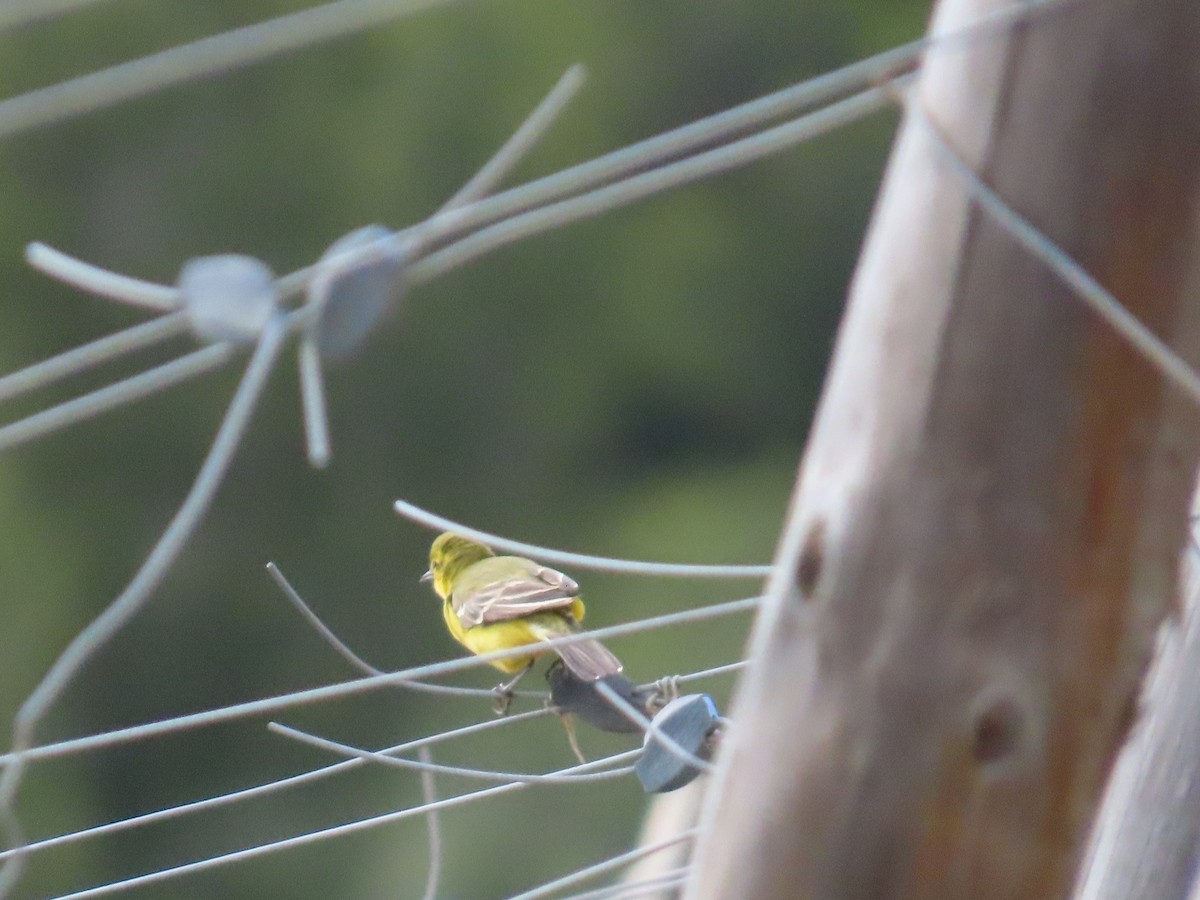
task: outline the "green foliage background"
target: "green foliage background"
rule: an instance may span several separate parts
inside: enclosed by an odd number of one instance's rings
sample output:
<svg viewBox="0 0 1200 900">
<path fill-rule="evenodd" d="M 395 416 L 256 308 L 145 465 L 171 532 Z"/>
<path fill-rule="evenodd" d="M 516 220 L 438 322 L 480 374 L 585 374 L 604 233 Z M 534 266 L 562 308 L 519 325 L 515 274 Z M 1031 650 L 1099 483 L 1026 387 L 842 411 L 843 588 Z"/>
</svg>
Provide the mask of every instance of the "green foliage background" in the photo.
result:
<svg viewBox="0 0 1200 900">
<path fill-rule="evenodd" d="M 212 512 L 148 608 L 90 665 L 39 733 L 46 742 L 341 680 L 352 675 L 283 602 L 262 570 L 275 559 L 333 629 L 374 664 L 395 669 L 458 655 L 418 578 L 431 535 L 390 512 L 398 496 L 491 531 L 586 552 L 696 562 L 763 562 L 770 559 L 895 120 L 886 115 L 743 170 L 506 249 L 412 294 L 359 356 L 329 374 L 335 461 L 326 473 L 305 466 L 293 358 L 286 355 Z M 570 63 L 587 63 L 590 83 L 516 177 L 544 174 L 920 35 L 926 2 L 807 2 L 474 0 L 8 140 L 0 148 L 0 371 L 10 371 L 140 320 L 140 315 L 47 281 L 23 267 L 22 246 L 38 239 L 115 270 L 170 283 L 187 257 L 230 250 L 257 255 L 281 273 L 309 262 L 342 233 L 373 221 L 401 227 L 430 213 L 488 157 Z M 6 454 L 0 464 L 0 722 L 10 718 L 64 645 L 124 587 L 185 493 L 238 377 L 231 369 Z M 226 791 L 331 761 L 267 733 L 258 720 L 35 765 L 21 794 L 21 815 L 34 838 Z M 514 892 L 631 846 L 647 802 L 632 780 L 580 789 L 542 788 L 447 813 L 444 897 L 491 898 Z M 20 895 L 44 896 L 418 803 L 416 778 L 371 770 L 277 797 L 36 856 Z M 292 2 L 122 0 L 0 35 L 0 95 L 5 96 L 301 6 Z M 421 821 L 412 820 L 142 890 L 137 897 L 416 897 L 428 853 Z M 281 720 L 362 745 L 381 746 L 487 717 L 486 705 L 392 692 L 285 714 Z M 742 617 L 613 643 L 633 677 L 645 680 L 737 659 L 750 621 Z M 756 584 L 687 584 L 579 572 L 597 626 L 753 593 Z M 440 748 L 436 759 L 525 771 L 571 764 L 558 724 L 547 721 Z M 4 408 L 4 422 L 151 363 L 149 354 Z M 585 732 L 593 755 L 631 743 Z M 457 682 L 490 687 L 496 673 L 478 670 Z M 445 793 L 475 786 L 442 779 Z M 729 683 L 705 685 L 724 701 Z"/>
</svg>

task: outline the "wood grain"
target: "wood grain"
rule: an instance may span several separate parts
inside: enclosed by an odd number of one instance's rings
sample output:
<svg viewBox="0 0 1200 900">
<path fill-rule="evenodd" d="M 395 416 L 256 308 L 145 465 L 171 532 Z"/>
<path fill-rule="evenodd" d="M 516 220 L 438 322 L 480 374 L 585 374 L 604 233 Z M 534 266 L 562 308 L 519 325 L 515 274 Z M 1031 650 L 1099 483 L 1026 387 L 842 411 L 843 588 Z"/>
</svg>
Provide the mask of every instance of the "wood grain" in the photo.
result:
<svg viewBox="0 0 1200 900">
<path fill-rule="evenodd" d="M 1157 626 L 1171 609 L 1200 439 L 1200 415 L 1159 374 L 971 201 L 962 179 L 940 162 L 926 130 L 910 120 L 901 127 L 851 296 L 751 652 L 756 660 L 735 698 L 734 726 L 708 799 L 689 898 L 1046 898 L 1066 895 L 1107 773 L 1129 725 Z M 961 154 L 1006 201 L 1066 250 L 1157 334 L 1194 363 L 1200 343 L 1200 7 L 1194 0 L 1089 0 L 1070 4 L 1001 33 L 930 54 L 917 87 L 917 100 Z M 946 31 L 1008 4 L 992 0 L 945 0 L 936 11 L 934 30 Z"/>
</svg>

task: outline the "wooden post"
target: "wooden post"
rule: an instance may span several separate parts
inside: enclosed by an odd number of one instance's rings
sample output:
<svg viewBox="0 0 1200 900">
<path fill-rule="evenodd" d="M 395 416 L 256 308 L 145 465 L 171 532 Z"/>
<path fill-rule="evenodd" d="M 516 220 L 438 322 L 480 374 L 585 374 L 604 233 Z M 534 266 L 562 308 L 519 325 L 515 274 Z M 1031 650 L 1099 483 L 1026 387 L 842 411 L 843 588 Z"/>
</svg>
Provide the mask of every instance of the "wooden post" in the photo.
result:
<svg viewBox="0 0 1200 900">
<path fill-rule="evenodd" d="M 1165 630 L 1160 651 L 1145 688 L 1138 723 L 1118 760 L 1097 819 L 1087 861 L 1075 900 L 1184 900 L 1195 895 L 1200 848 L 1200 704 L 1196 701 L 1200 680 L 1200 556 L 1194 548 L 1185 554 L 1182 621 Z"/>
<path fill-rule="evenodd" d="M 751 651 L 755 661 L 735 699 L 731 732 L 706 807 L 688 898 L 1052 898 L 1068 892 L 1103 781 L 1130 723 L 1157 626 L 1170 609 L 1200 441 L 1198 411 L 971 200 L 963 182 L 931 146 L 928 131 L 910 119 L 899 136 L 860 266 Z M 1078 0 L 1002 33 L 929 54 L 915 97 L 959 153 L 1008 202 L 1067 251 L 1158 335 L 1194 363 L 1200 344 L 1200 7 L 1196 0 Z M 936 10 L 935 32 L 962 26 L 1010 0 L 944 0 Z"/>
</svg>

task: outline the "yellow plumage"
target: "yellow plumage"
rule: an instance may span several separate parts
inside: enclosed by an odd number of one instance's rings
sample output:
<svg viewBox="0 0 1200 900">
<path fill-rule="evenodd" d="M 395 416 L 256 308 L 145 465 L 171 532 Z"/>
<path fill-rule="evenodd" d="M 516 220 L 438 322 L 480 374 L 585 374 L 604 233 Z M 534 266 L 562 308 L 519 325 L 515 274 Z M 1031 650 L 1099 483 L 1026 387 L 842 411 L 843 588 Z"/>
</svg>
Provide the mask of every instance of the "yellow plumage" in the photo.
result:
<svg viewBox="0 0 1200 900">
<path fill-rule="evenodd" d="M 555 613 L 538 613 L 524 618 L 476 626 L 469 628 L 464 627 L 450 600 L 443 600 L 443 617 L 450 634 L 473 654 L 480 655 L 524 645 L 537 644 L 547 639 L 572 633 L 563 616 Z M 516 656 L 494 661 L 490 664 L 506 674 L 512 674 L 528 667 L 544 649 L 526 656 Z M 569 615 L 578 623 L 583 617 L 585 609 L 582 600 L 577 599 L 570 607 Z"/>
<path fill-rule="evenodd" d="M 528 645 L 532 648 L 548 640 L 577 633 L 586 610 L 574 581 L 561 573 L 522 557 L 496 555 L 485 545 L 453 533 L 444 533 L 435 540 L 430 551 L 430 568 L 423 579 L 432 581 L 435 592 L 442 598 L 443 620 L 454 639 L 476 655 Z M 597 641 L 584 640 L 554 649 L 577 676 L 588 682 L 622 671 L 620 661 Z M 537 657 L 551 648 L 539 648 L 525 654 L 494 661 L 490 664 L 507 674 L 522 673 L 530 667 Z"/>
</svg>

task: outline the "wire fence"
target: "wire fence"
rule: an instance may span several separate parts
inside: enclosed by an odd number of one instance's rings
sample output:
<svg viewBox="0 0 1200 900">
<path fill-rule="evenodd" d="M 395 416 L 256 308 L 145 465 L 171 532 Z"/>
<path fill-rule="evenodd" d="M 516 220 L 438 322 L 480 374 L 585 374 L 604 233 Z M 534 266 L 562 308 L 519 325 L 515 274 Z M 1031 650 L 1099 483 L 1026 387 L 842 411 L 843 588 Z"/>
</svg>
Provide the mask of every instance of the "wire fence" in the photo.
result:
<svg viewBox="0 0 1200 900">
<path fill-rule="evenodd" d="M 420 774 L 420 799 L 400 808 L 354 816 L 204 855 L 170 851 L 148 872 L 103 877 L 106 865 L 73 873 L 74 887 L 51 887 L 58 898 L 100 896 L 158 884 L 175 885 L 253 860 L 410 819 L 422 821 L 423 896 L 437 897 L 452 863 L 470 852 L 446 832 L 445 813 L 481 802 L 500 846 L 488 859 L 511 857 L 518 873 L 533 831 L 505 797 L 532 788 L 559 791 L 584 820 L 602 792 L 630 782 L 644 742 L 636 736 L 594 760 L 569 765 L 503 767 L 473 741 L 511 732 L 516 748 L 545 744 L 540 724 L 555 717 L 545 691 L 517 691 L 517 702 L 532 707 L 495 719 L 486 710 L 493 691 L 439 681 L 523 652 L 519 648 L 390 670 L 367 662 L 313 608 L 274 565 L 268 569 L 293 611 L 362 676 L 180 715 L 152 716 L 134 725 L 54 740 L 44 735 L 83 674 L 148 611 L 186 558 L 224 480 L 236 477 L 236 453 L 257 419 L 280 398 L 268 395 L 268 382 L 294 345 L 305 455 L 312 467 L 338 469 L 325 366 L 341 357 L 374 352 L 361 346 L 406 295 L 508 246 L 761 160 L 899 105 L 924 124 L 947 165 L 959 174 L 977 204 L 1068 285 L 1082 301 L 1187 394 L 1200 397 L 1198 375 L 1079 266 L 990 190 L 906 93 L 923 53 L 944 52 L 1068 7 L 1085 16 L 1086 2 L 1045 0 L 1020 4 L 934 41 L 916 41 L 507 190 L 499 188 L 547 135 L 584 82 L 583 68 L 571 67 L 486 164 L 432 214 L 405 228 L 360 228 L 335 241 L 321 257 L 277 278 L 265 264 L 246 256 L 196 256 L 171 286 L 104 269 L 37 241 L 25 251 L 29 266 L 73 288 L 147 312 L 153 317 L 0 378 L 0 401 L 10 402 L 167 343 L 193 339 L 200 347 L 0 426 L 0 450 L 12 451 L 242 360 L 242 374 L 190 489 L 126 586 L 64 648 L 15 711 L 11 748 L 0 757 L 0 815 L 7 847 L 0 851 L 0 896 L 16 896 L 47 860 L 97 841 L 172 824 L 186 830 L 192 817 L 222 809 L 240 811 L 260 800 L 358 771 L 399 778 Z M 21 787 L 34 770 L 54 760 L 87 759 L 248 720 L 281 746 L 324 760 L 318 766 L 92 824 L 31 829 Z M 420 13 L 432 16 L 442 4 L 342 0 L 222 33 L 0 101 L 0 137 L 10 138 L 151 94 Z M 713 621 L 739 646 L 759 598 L 721 587 L 723 599 L 691 603 L 672 613 L 646 607 L 620 624 L 589 624 L 587 634 L 554 639 L 548 648 L 592 638 L 619 639 L 662 634 L 700 648 L 701 663 L 669 675 L 671 690 L 693 685 L 727 696 L 729 680 L 751 661 L 711 655 L 689 630 Z M 772 572 L 767 564 L 674 563 L 582 554 L 518 541 L 428 511 L 410 501 L 387 496 L 395 512 L 428 529 L 452 530 L 548 564 L 636 579 L 761 580 Z M 375 750 L 351 728 L 272 721 L 393 689 L 464 707 L 467 724 L 439 726 Z M 630 864 L 696 838 L 692 828 L 617 854 L 589 845 L 578 856 L 599 860 L 585 865 L 564 859 L 563 873 L 512 896 L 521 898 L 674 896 L 689 874 L 686 865 L 625 883 L 619 876 Z M 0 11 L 0 28 L 10 41 L 41 20 L 82 13 L 85 1 L 14 4 Z M 642 732 L 656 728 L 633 707 L 625 711 Z M 708 764 L 674 748 L 699 768 Z M 629 706 L 609 690 L 612 705 Z"/>
</svg>

